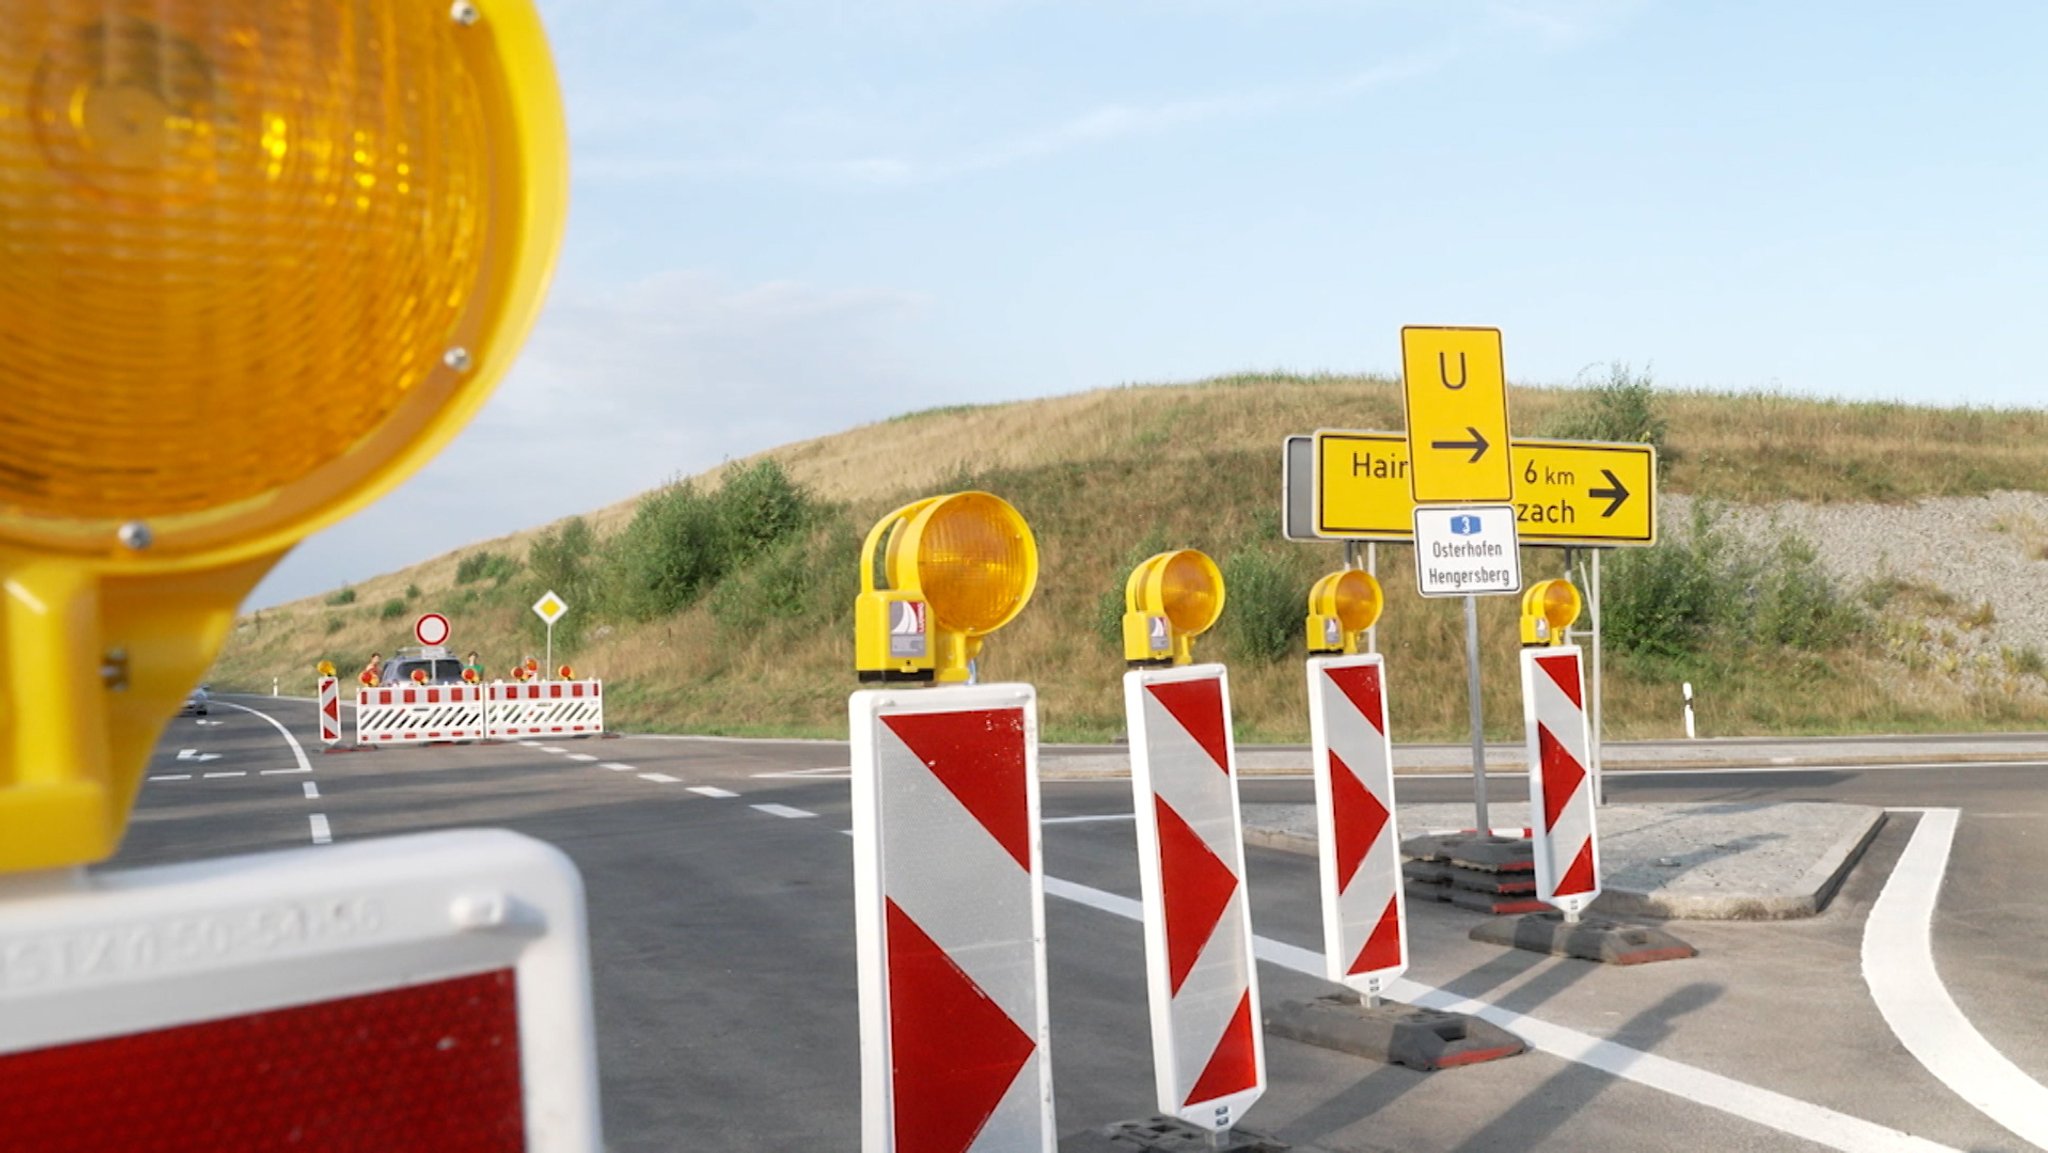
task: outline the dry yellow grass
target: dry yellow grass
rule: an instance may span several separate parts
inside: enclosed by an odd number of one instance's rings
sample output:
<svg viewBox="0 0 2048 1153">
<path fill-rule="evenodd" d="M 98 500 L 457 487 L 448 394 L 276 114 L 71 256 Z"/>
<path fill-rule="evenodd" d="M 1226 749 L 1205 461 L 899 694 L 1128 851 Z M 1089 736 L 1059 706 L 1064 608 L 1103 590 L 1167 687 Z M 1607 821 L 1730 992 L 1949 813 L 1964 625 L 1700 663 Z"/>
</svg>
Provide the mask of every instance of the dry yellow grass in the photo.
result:
<svg viewBox="0 0 2048 1153">
<path fill-rule="evenodd" d="M 1261 544 L 1283 558 L 1302 585 L 1341 562 L 1339 546 L 1290 544 L 1277 540 L 1280 441 L 1319 428 L 1400 429 L 1399 387 L 1379 378 L 1245 376 L 1184 385 L 1116 388 L 1045 400 L 918 413 L 770 451 L 798 481 L 846 507 L 845 518 L 862 530 L 895 503 L 970 480 L 1008 496 L 1032 522 L 1043 551 L 1041 586 L 1030 610 L 989 644 L 985 675 L 1037 683 L 1048 737 L 1099 740 L 1122 729 L 1119 653 L 1095 631 L 1103 592 L 1116 589 L 1141 543 L 1203 548 L 1218 557 Z M 1933 409 L 1686 392 L 1659 394 L 1673 452 L 1665 489 L 1743 502 L 1781 499 L 1902 500 L 1924 495 L 2048 487 L 2048 418 L 2039 413 Z M 686 731 L 830 735 L 843 732 L 845 694 L 852 688 L 850 635 L 837 620 L 767 638 L 731 635 L 700 605 L 667 620 L 632 626 L 602 621 L 566 659 L 607 679 L 613 717 L 628 725 Z M 215 675 L 220 682 L 267 689 L 273 675 L 305 692 L 309 667 L 324 655 L 353 668 L 369 652 L 403 644 L 414 612 L 437 608 L 457 618 L 457 648 L 481 648 L 493 672 L 540 645 L 525 600 L 454 582 L 460 557 L 483 548 L 521 558 L 538 527 L 359 584 L 356 604 L 335 608 L 314 597 L 243 618 Z M 1763 667 L 1739 653 L 1713 655 L 1723 672 L 1702 686 L 1701 723 L 1709 734 L 2038 726 L 2048 719 L 2036 676 L 2014 682 L 2026 692 L 1943 684 L 1902 691 L 1897 665 L 1873 649 Z M 1381 573 L 1390 602 L 1380 635 L 1399 740 L 1457 740 L 1467 727 L 1462 610 L 1458 603 L 1417 598 L 1406 548 L 1382 547 Z M 1242 740 L 1301 740 L 1306 728 L 1300 661 L 1233 664 L 1232 677 Z M 1676 736 L 1681 726 L 1676 677 L 1651 663 L 1609 658 L 1608 733 L 1620 737 Z M 1484 705 L 1491 736 L 1518 736 L 1521 724 L 1512 598 L 1482 600 Z M 1511 392 L 1517 435 L 1541 436 L 1583 397 L 1577 390 L 1516 387 Z M 630 519 L 630 500 L 588 515 L 602 536 Z M 1557 552 L 1531 551 L 1524 565 L 1528 580 L 1559 573 Z M 378 611 L 411 585 L 421 590 L 393 620 Z M 1223 656 L 1223 642 L 1205 638 L 1197 655 Z M 848 564 L 843 599 L 851 603 L 856 576 Z"/>
</svg>

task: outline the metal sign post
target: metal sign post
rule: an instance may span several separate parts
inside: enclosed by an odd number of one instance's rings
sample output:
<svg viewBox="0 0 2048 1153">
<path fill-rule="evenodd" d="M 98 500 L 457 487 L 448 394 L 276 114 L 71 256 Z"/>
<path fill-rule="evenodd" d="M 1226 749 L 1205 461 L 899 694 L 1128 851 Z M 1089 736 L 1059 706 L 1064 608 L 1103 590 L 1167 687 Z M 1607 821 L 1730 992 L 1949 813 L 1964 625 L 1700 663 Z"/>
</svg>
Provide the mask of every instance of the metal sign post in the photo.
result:
<svg viewBox="0 0 2048 1153">
<path fill-rule="evenodd" d="M 548 590 L 532 607 L 532 611 L 544 621 L 547 627 L 546 640 L 546 658 L 542 673 L 543 677 L 552 676 L 552 671 L 555 667 L 552 660 L 552 630 L 554 625 L 567 610 L 569 606 L 552 590 Z"/>
</svg>

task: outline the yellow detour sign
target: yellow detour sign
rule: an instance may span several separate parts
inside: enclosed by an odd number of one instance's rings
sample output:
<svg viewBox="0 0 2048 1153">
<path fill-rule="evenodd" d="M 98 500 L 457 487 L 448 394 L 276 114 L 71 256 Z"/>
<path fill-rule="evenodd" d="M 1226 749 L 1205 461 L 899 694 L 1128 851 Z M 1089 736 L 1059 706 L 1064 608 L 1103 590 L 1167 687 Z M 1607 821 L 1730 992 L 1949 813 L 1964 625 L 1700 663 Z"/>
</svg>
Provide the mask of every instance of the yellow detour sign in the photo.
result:
<svg viewBox="0 0 2048 1153">
<path fill-rule="evenodd" d="M 1656 456 L 1654 447 L 1637 443 L 1512 440 L 1515 469 L 1510 501 L 1516 507 L 1518 536 L 1524 545 L 1603 547 L 1649 546 L 1656 542 Z M 1408 438 L 1389 432 L 1318 431 L 1315 436 L 1314 532 L 1325 538 L 1408 542 L 1413 536 Z"/>
<path fill-rule="evenodd" d="M 1408 327 L 1402 329 L 1403 369 L 1407 435 L 1413 467 L 1409 482 L 1415 503 L 1509 501 L 1513 488 L 1501 333 L 1495 328 Z"/>
</svg>

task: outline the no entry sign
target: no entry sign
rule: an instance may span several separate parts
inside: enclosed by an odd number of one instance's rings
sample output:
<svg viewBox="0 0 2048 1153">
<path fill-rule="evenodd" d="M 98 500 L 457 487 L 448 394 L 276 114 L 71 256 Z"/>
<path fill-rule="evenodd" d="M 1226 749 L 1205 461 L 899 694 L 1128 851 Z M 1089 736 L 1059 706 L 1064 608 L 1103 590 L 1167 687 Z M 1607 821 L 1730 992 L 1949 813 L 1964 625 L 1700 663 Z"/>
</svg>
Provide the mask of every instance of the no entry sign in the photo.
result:
<svg viewBox="0 0 2048 1153">
<path fill-rule="evenodd" d="M 427 613 L 418 618 L 415 625 L 415 637 L 421 645 L 429 647 L 438 647 L 446 644 L 451 635 L 451 627 L 447 618 L 439 613 Z"/>
</svg>

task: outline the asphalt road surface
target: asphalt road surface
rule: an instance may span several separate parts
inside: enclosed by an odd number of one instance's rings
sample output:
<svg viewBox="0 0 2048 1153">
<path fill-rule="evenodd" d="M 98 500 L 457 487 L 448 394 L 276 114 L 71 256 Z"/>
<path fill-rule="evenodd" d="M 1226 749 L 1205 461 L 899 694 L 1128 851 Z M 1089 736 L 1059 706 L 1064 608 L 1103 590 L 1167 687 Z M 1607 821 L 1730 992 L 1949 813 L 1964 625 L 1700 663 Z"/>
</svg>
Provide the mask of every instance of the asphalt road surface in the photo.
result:
<svg viewBox="0 0 2048 1153">
<path fill-rule="evenodd" d="M 587 888 L 607 1144 L 616 1151 L 853 1149 L 859 1146 L 858 1037 L 846 747 L 842 744 L 633 737 L 321 755 L 310 702 L 218 696 L 212 717 L 174 721 L 155 754 L 116 869 L 453 827 L 506 826 L 560 846 L 579 866 Z M 1676 923 L 1700 958 L 1620 970 L 1471 943 L 1476 913 L 1411 904 L 1412 980 L 1523 1016 L 1536 1052 L 1428 1075 L 1269 1038 L 1269 1088 L 1243 1125 L 1293 1142 L 1342 1151 L 1955 1149 L 2024 1150 L 2031 1145 L 1949 1085 L 1900 1040 L 1875 1003 L 1865 976 L 1866 923 L 1886 885 L 1910 881 L 1917 854 L 1902 858 L 1927 816 L 1898 811 L 1823 916 L 1792 923 Z M 1952 851 L 1929 932 L 1940 985 L 1970 1028 L 2021 1076 L 2020 1108 L 2048 1077 L 2048 763 L 1819 770 L 1769 768 L 1609 774 L 1610 801 L 1819 800 L 1956 811 Z M 1072 1133 L 1153 1113 L 1141 927 L 1123 911 L 1139 892 L 1128 780 L 1044 783 L 1049 958 L 1053 1073 L 1060 1132 Z M 1321 943 L 1313 860 L 1255 847 L 1248 849 L 1254 929 L 1273 944 L 1259 974 L 1267 1006 L 1330 992 L 1298 959 Z M 1469 780 L 1403 776 L 1402 800 L 1469 800 Z M 1246 779 L 1245 801 L 1309 802 L 1307 779 Z M 1913 742 L 1910 755 L 1938 762 L 1939 744 Z M 285 732 L 307 747 L 307 772 Z"/>
</svg>

